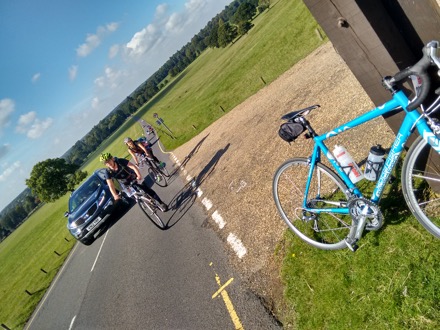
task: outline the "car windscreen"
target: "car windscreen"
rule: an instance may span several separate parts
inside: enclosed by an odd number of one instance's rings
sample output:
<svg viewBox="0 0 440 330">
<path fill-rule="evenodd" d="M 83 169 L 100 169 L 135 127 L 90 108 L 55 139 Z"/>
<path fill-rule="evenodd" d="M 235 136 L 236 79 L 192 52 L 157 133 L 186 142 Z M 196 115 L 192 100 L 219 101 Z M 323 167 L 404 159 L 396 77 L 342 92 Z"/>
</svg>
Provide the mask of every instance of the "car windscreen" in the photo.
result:
<svg viewBox="0 0 440 330">
<path fill-rule="evenodd" d="M 94 175 L 90 178 L 74 192 L 69 201 L 69 212 L 72 213 L 87 200 L 102 184 L 102 183 L 99 178 Z"/>
</svg>

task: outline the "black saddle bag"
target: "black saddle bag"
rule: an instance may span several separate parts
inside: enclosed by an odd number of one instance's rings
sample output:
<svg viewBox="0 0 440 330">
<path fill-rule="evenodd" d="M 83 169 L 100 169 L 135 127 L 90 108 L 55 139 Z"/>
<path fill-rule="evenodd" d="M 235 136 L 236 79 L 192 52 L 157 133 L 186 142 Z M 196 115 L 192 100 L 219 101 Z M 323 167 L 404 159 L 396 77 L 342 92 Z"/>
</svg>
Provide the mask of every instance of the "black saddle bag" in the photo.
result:
<svg viewBox="0 0 440 330">
<path fill-rule="evenodd" d="M 297 139 L 305 130 L 305 128 L 302 124 L 294 122 L 286 122 L 281 125 L 278 132 L 279 136 L 284 140 L 290 143 Z"/>
</svg>

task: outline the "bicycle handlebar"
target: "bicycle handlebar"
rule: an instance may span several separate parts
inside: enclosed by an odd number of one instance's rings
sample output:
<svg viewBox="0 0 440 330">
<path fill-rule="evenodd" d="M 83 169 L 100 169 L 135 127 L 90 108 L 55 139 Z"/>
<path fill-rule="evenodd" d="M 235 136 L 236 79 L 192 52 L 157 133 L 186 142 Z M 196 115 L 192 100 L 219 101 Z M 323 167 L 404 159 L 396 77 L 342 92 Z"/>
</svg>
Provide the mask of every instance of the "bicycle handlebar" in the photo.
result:
<svg viewBox="0 0 440 330">
<path fill-rule="evenodd" d="M 440 60 L 437 55 L 437 51 L 439 47 L 439 41 L 430 41 L 423 49 L 423 57 L 414 65 L 403 70 L 399 72 L 393 77 L 385 77 L 384 80 L 385 85 L 391 88 L 396 84 L 401 81 L 408 78 L 413 75 L 418 77 L 421 81 L 421 87 L 420 94 L 411 102 L 410 102 L 406 108 L 408 111 L 413 110 L 422 104 L 428 95 L 429 94 L 431 82 L 427 70 L 431 65 L 436 65 L 440 70 Z"/>
</svg>

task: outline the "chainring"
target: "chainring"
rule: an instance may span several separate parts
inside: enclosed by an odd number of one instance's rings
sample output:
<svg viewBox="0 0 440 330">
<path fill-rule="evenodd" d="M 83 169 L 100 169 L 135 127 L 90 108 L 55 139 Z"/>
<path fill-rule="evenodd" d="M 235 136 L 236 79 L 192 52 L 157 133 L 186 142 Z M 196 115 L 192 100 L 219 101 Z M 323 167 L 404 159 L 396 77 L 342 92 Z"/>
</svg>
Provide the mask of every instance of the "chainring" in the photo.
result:
<svg viewBox="0 0 440 330">
<path fill-rule="evenodd" d="M 357 223 L 362 215 L 362 212 L 366 206 L 368 208 L 367 215 L 367 219 L 365 227 L 365 230 L 370 231 L 374 231 L 378 230 L 382 227 L 383 223 L 383 216 L 379 208 L 376 204 L 369 200 L 364 198 L 351 198 L 348 202 L 348 206 L 350 214 L 353 220 Z"/>
</svg>

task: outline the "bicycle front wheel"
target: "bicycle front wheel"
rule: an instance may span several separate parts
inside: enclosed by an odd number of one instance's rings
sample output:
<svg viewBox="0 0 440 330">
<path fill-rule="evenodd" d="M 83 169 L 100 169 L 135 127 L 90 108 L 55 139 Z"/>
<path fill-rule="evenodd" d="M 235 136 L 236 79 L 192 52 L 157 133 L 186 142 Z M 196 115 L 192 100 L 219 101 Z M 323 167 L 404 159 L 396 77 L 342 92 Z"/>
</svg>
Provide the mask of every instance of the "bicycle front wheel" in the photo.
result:
<svg viewBox="0 0 440 330">
<path fill-rule="evenodd" d="M 160 173 L 166 177 L 169 177 L 170 175 L 169 171 L 167 169 L 165 165 L 164 167 L 160 167 L 159 169 Z"/>
<path fill-rule="evenodd" d="M 166 177 L 155 168 L 153 167 L 149 167 L 148 171 L 149 175 L 154 182 L 161 187 L 165 187 L 167 186 L 167 182 Z"/>
<path fill-rule="evenodd" d="M 147 197 L 139 197 L 138 202 L 138 204 L 147 217 L 152 221 L 154 225 L 161 229 L 165 229 L 165 224 L 157 214 L 155 211 L 155 208 L 148 199 Z"/>
<path fill-rule="evenodd" d="M 346 186 L 340 178 L 326 166 L 320 163 L 315 165 L 307 197 L 305 194 L 306 186 L 310 168 L 308 160 L 304 158 L 294 158 L 281 165 L 275 174 L 273 182 L 273 195 L 278 210 L 282 218 L 290 229 L 303 240 L 315 247 L 326 250 L 333 250 L 346 248 L 345 238 L 354 238 L 355 228 L 350 215 L 327 212 L 316 213 L 309 209 L 326 209 L 342 207 L 347 207 L 348 194 Z M 307 212 L 303 207 L 304 198 L 306 199 Z"/>
<path fill-rule="evenodd" d="M 440 238 L 440 155 L 420 136 L 413 144 L 409 150 L 404 162 L 402 170 L 402 186 L 404 197 L 411 211 L 418 221 L 435 237 Z"/>
</svg>

